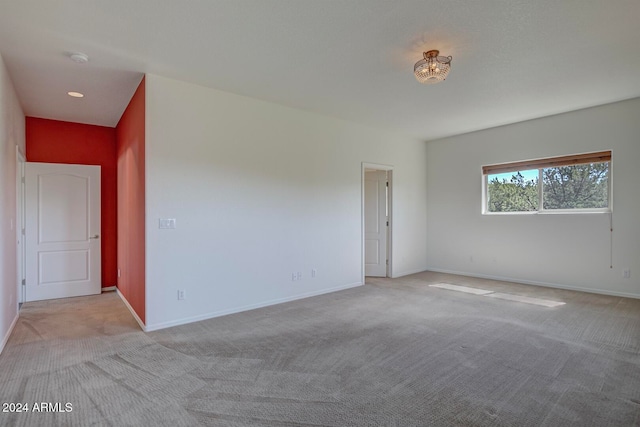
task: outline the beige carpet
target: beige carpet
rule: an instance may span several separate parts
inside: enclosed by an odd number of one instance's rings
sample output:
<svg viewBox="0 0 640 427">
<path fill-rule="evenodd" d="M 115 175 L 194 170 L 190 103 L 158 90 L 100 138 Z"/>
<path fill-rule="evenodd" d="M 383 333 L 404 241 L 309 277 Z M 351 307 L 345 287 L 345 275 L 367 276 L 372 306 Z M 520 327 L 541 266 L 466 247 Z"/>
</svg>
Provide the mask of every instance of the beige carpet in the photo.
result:
<svg viewBox="0 0 640 427">
<path fill-rule="evenodd" d="M 402 279 L 370 279 L 367 286 L 145 334 L 140 329 L 115 294 L 24 304 L 20 319 L 0 359 L 0 394 L 3 402 L 71 404 L 72 412 L 0 413 L 0 425 L 51 426 L 55 425 L 220 426 L 621 426 L 640 425 L 640 300 L 627 299 L 422 272 Z M 567 305 L 552 308 L 431 287 L 436 282 L 562 302 Z"/>
</svg>

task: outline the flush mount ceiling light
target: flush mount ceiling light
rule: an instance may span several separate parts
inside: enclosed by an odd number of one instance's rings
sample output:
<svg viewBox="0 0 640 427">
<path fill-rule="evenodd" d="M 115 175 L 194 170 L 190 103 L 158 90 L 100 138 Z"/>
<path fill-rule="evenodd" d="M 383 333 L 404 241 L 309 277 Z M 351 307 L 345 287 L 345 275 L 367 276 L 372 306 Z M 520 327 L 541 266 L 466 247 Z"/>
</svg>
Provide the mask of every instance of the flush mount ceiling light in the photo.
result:
<svg viewBox="0 0 640 427">
<path fill-rule="evenodd" d="M 417 62 L 414 67 L 414 73 L 416 78 L 420 83 L 427 84 L 433 84 L 445 80 L 450 70 L 452 57 L 438 56 L 439 52 L 438 50 L 430 50 L 423 53 L 424 58 Z"/>
<path fill-rule="evenodd" d="M 77 53 L 72 53 L 69 55 L 70 59 L 77 63 L 83 64 L 88 62 L 89 60 L 88 56 L 86 54 L 79 52 L 75 52 Z"/>
<path fill-rule="evenodd" d="M 82 98 L 85 96 L 82 93 L 73 91 L 69 91 L 68 94 L 70 96 L 76 98 Z"/>
</svg>

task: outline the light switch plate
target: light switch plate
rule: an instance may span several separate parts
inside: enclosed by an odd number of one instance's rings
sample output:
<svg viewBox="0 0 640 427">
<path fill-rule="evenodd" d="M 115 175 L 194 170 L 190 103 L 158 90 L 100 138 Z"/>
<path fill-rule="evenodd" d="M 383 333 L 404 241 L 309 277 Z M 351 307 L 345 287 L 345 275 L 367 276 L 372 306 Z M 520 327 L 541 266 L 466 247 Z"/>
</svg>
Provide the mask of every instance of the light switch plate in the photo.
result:
<svg viewBox="0 0 640 427">
<path fill-rule="evenodd" d="M 160 218 L 159 220 L 159 224 L 158 228 L 161 229 L 175 229 L 176 227 L 176 219 L 174 218 Z"/>
</svg>

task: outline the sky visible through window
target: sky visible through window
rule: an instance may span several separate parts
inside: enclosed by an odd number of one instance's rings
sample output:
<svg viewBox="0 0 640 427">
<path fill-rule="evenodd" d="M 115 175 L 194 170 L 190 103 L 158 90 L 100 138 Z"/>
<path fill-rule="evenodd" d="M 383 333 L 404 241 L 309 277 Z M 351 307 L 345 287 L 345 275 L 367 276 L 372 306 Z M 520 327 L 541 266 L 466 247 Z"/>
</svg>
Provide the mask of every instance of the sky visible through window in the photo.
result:
<svg viewBox="0 0 640 427">
<path fill-rule="evenodd" d="M 493 178 L 497 178 L 501 183 L 504 178 L 509 183 L 513 175 L 517 174 L 517 172 L 513 172 L 509 172 L 497 174 L 492 174 L 488 176 L 490 182 Z M 528 170 L 520 171 L 520 173 L 523 177 L 525 181 L 535 180 L 538 176 L 538 169 Z"/>
</svg>

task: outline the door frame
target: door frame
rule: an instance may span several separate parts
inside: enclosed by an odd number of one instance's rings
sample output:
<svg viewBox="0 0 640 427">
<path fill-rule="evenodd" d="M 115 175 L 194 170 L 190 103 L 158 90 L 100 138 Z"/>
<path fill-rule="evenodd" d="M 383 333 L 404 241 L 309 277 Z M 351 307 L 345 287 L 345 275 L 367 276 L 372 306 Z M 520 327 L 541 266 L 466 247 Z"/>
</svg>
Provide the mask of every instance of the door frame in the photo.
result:
<svg viewBox="0 0 640 427">
<path fill-rule="evenodd" d="M 388 263 L 386 271 L 386 277 L 393 278 L 393 264 L 392 247 L 393 225 L 393 166 L 382 164 L 363 162 L 361 164 L 361 274 L 362 284 L 365 284 L 365 170 L 368 169 L 378 170 L 387 172 L 388 188 L 387 196 L 388 216 L 389 225 L 387 228 L 387 255 Z"/>
<path fill-rule="evenodd" d="M 16 219 L 15 221 L 16 225 L 15 229 L 16 233 L 16 249 L 17 275 L 16 279 L 17 287 L 17 300 L 18 306 L 26 301 L 26 286 L 24 285 L 25 275 L 26 250 L 24 230 L 25 228 L 25 169 L 26 157 L 18 145 L 16 145 Z"/>
</svg>

